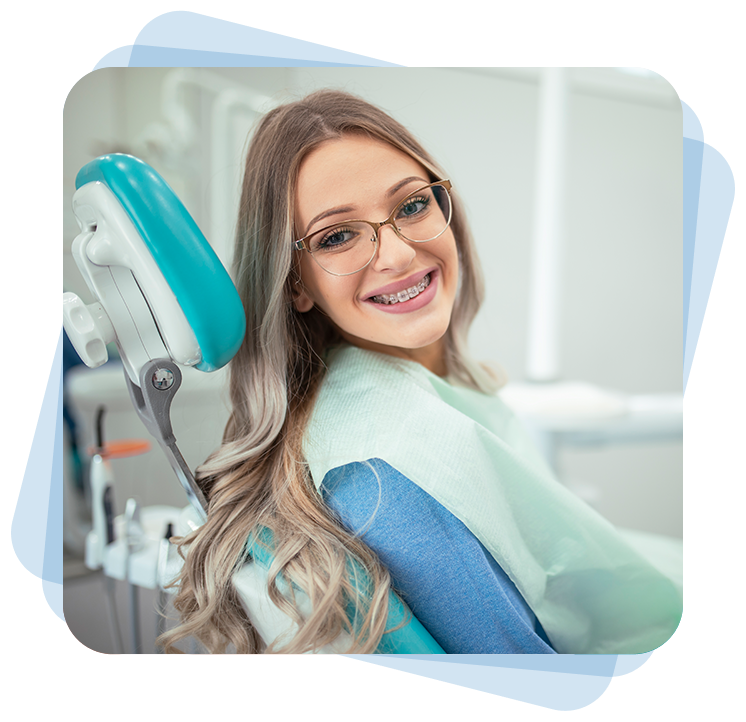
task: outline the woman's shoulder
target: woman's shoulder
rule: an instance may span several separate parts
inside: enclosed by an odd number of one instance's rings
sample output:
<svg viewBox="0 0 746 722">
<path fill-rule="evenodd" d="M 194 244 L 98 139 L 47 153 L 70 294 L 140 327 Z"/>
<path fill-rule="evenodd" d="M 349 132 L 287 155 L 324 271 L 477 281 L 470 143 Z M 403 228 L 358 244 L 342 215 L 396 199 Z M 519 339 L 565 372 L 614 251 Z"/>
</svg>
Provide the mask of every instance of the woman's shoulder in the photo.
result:
<svg viewBox="0 0 746 722">
<path fill-rule="evenodd" d="M 333 350 L 327 357 L 328 369 L 317 394 L 304 435 L 304 454 L 315 482 L 319 485 L 326 471 L 339 465 L 371 456 L 381 447 L 391 446 L 391 429 L 402 423 L 402 414 L 409 418 L 413 409 L 439 401 L 423 375 L 394 358 L 350 346 L 344 346 Z"/>
<path fill-rule="evenodd" d="M 325 423 L 345 416 L 341 411 L 348 411 L 357 418 L 360 411 L 403 401 L 423 393 L 435 395 L 427 380 L 427 372 L 416 364 L 378 353 L 351 346 L 341 346 L 332 350 L 327 357 L 327 372 L 322 382 L 314 404 L 313 417 L 325 419 Z"/>
<path fill-rule="evenodd" d="M 384 458 L 406 473 L 417 467 L 432 469 L 440 463 L 447 463 L 466 444 L 481 444 L 480 433 L 486 431 L 503 436 L 510 425 L 497 398 L 469 389 L 458 389 L 416 363 L 352 347 L 340 347 L 328 356 L 328 370 L 319 390 L 304 436 L 304 454 L 317 487 L 327 471 L 350 462 L 373 458 Z"/>
</svg>

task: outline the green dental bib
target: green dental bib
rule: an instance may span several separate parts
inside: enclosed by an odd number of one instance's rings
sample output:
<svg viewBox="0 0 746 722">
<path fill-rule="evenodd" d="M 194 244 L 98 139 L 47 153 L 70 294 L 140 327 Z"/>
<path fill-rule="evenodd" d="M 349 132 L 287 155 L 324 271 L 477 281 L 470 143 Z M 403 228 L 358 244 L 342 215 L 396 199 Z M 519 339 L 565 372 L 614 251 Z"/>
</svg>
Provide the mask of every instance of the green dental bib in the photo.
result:
<svg viewBox="0 0 746 722">
<path fill-rule="evenodd" d="M 509 576 L 544 627 L 555 649 L 561 653 L 631 654 L 649 652 L 669 640 L 681 618 L 681 589 L 672 579 L 680 577 L 680 567 L 666 574 L 659 561 L 650 560 L 639 551 L 639 538 L 632 547 L 614 527 L 556 481 L 513 415 L 499 398 L 452 385 L 418 364 L 344 345 L 330 353 L 328 371 L 320 389 L 304 440 L 304 453 L 317 489 L 329 470 L 355 462 L 379 457 L 423 489 L 465 524 Z"/>
</svg>

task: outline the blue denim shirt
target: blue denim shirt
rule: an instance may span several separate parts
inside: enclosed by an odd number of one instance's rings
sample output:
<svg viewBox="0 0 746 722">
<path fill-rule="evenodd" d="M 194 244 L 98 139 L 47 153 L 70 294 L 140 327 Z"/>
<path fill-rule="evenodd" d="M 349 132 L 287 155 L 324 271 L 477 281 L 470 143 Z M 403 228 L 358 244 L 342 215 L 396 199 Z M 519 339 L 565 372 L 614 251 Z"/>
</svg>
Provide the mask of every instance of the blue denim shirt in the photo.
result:
<svg viewBox="0 0 746 722">
<path fill-rule="evenodd" d="M 374 459 L 338 467 L 327 473 L 320 490 L 326 503 L 340 518 L 345 527 L 360 537 L 377 555 L 390 572 L 394 588 L 445 652 L 451 654 L 481 654 L 554 653 L 541 626 L 515 586 L 485 548 L 463 523 L 422 489 L 381 459 Z"/>
</svg>

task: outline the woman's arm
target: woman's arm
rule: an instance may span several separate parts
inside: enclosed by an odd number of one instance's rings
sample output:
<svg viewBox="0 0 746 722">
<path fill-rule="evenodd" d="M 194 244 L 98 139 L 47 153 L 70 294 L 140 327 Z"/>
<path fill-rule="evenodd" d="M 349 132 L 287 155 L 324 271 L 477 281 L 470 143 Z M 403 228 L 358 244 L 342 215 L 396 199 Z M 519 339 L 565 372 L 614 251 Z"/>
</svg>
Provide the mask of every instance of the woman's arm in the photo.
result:
<svg viewBox="0 0 746 722">
<path fill-rule="evenodd" d="M 375 552 L 390 571 L 394 586 L 418 619 L 448 654 L 505 653 L 553 653 L 538 622 L 514 585 L 488 552 L 462 522 L 415 484 L 381 459 L 346 465 L 328 472 L 320 489 L 328 506 L 337 513 L 346 527 L 358 535 Z"/>
</svg>

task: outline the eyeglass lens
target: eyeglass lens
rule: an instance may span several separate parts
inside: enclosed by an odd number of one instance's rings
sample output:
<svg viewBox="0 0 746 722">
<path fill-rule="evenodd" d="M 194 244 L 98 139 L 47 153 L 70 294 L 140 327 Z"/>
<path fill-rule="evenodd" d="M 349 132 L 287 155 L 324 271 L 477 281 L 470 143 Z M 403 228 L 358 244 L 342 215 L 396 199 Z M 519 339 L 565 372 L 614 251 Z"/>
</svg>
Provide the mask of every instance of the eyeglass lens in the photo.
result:
<svg viewBox="0 0 746 722">
<path fill-rule="evenodd" d="M 325 269 L 336 274 L 350 274 L 362 269 L 371 261 L 376 249 L 376 231 L 369 223 L 362 221 L 345 222 L 318 232 L 307 239 L 307 245 L 315 260 Z M 400 236 L 412 242 L 424 242 L 435 239 L 443 233 L 449 224 L 451 215 L 451 203 L 449 194 L 443 186 L 436 185 L 415 192 L 399 203 L 395 211 L 393 220 Z"/>
</svg>

